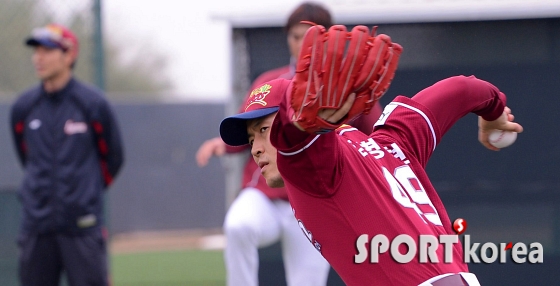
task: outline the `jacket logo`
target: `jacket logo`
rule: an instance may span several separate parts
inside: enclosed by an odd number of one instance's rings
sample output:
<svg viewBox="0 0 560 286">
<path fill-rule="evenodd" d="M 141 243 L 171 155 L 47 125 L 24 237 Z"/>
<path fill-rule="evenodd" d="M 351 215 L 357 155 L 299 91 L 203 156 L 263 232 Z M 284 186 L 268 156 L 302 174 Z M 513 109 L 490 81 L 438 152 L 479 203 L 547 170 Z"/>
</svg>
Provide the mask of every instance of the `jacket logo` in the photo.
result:
<svg viewBox="0 0 560 286">
<path fill-rule="evenodd" d="M 64 127 L 64 131 L 67 135 L 71 135 L 79 133 L 86 133 L 88 129 L 87 123 L 83 122 L 74 122 L 74 121 L 70 119 L 68 120 L 67 120 Z"/>
<path fill-rule="evenodd" d="M 265 106 L 268 104 L 265 100 L 266 96 L 270 93 L 272 86 L 268 84 L 264 84 L 264 85 L 260 87 L 253 90 L 249 96 L 249 97 L 245 111 L 252 105 L 255 104 L 262 104 L 260 105 Z"/>
<path fill-rule="evenodd" d="M 38 129 L 41 125 L 42 124 L 40 120 L 38 119 L 34 119 L 30 121 L 28 126 L 29 126 L 30 129 L 34 130 Z"/>
<path fill-rule="evenodd" d="M 83 228 L 91 227 L 92 226 L 96 225 L 97 221 L 97 219 L 95 215 L 93 214 L 87 214 L 89 215 L 82 216 L 77 218 L 77 223 L 78 227 Z"/>
</svg>

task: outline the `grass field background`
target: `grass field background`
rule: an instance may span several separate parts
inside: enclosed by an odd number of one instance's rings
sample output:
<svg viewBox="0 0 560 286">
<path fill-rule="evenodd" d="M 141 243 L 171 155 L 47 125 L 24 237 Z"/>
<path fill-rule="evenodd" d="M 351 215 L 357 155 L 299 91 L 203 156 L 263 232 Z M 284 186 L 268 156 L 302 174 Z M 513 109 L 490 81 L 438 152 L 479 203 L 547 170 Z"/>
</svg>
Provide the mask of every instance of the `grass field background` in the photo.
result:
<svg viewBox="0 0 560 286">
<path fill-rule="evenodd" d="M 113 286 L 185 286 L 183 285 L 206 286 L 225 285 L 225 269 L 223 259 L 223 252 L 220 250 L 181 250 L 179 251 L 170 251 L 148 252 L 116 254 L 111 254 L 111 267 Z"/>
</svg>

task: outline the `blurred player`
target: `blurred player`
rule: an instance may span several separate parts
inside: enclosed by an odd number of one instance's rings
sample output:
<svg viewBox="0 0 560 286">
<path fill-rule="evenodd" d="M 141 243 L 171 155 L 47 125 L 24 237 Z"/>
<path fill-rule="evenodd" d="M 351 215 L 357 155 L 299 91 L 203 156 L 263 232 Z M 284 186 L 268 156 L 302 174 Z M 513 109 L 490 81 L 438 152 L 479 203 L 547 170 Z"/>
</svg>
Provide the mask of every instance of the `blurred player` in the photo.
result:
<svg viewBox="0 0 560 286">
<path fill-rule="evenodd" d="M 260 174 L 260 169 L 249 156 L 243 172 L 242 190 L 229 209 L 224 222 L 224 229 L 227 240 L 225 252 L 225 260 L 228 285 L 258 285 L 258 248 L 265 247 L 281 241 L 286 278 L 288 285 L 325 285 L 330 267 L 325 261 L 309 244 L 303 235 L 294 218 L 285 189 L 281 188 L 274 189 L 267 186 L 265 180 Z M 269 80 L 277 78 L 292 78 L 294 74 L 295 62 L 299 55 L 302 39 L 310 25 L 299 23 L 304 20 L 309 21 L 329 27 L 332 23 L 330 12 L 322 6 L 314 3 L 304 2 L 291 13 L 284 28 L 287 34 L 287 40 L 291 58 L 291 64 L 264 73 L 255 80 L 250 90 Z M 203 143 L 198 150 L 196 157 L 199 166 L 205 166 L 213 155 L 221 156 L 227 153 L 234 153 L 247 150 L 249 145 L 236 148 L 226 145 L 219 136 Z M 355 126 L 368 133 L 372 130 L 374 124 L 381 112 L 381 107 L 377 104 L 371 114 L 355 122 Z"/>
<path fill-rule="evenodd" d="M 72 32 L 63 26 L 52 24 L 35 29 L 25 43 L 33 49 L 32 61 L 41 83 L 22 93 L 13 105 L 11 111 L 11 128 L 18 156 L 24 170 L 24 178 L 19 190 L 19 197 L 23 207 L 23 218 L 18 243 L 20 252 L 19 261 L 19 277 L 22 286 L 58 286 L 63 271 L 70 286 L 95 285 L 109 285 L 107 260 L 106 231 L 103 226 L 103 192 L 110 185 L 120 169 L 123 159 L 120 134 L 112 109 L 101 91 L 74 78 L 73 70 L 78 54 L 78 40 Z"/>
<path fill-rule="evenodd" d="M 385 109 L 371 134 L 365 134 L 346 124 L 333 131 L 320 135 L 304 132 L 294 125 L 288 115 L 289 105 L 285 99 L 289 80 L 279 79 L 268 82 L 267 95 L 259 98 L 260 105 L 249 97 L 245 112 L 223 119 L 220 128 L 221 137 L 229 145 L 251 144 L 253 158 L 258 164 L 269 186 L 278 187 L 286 186 L 294 212 L 300 226 L 313 246 L 325 257 L 347 285 L 420 285 L 425 286 L 480 285 L 463 260 L 461 243 L 453 244 L 452 263 L 443 263 L 442 246 L 437 249 L 439 263 L 420 263 L 416 257 L 407 263 L 400 264 L 387 253 L 380 255 L 379 262 L 371 263 L 369 259 L 356 263 L 355 259 L 358 249 L 357 238 L 366 233 L 370 239 L 381 233 L 391 241 L 398 235 L 406 234 L 418 241 L 419 235 L 423 234 L 436 236 L 454 234 L 446 211 L 424 169 L 436 146 L 454 123 L 469 112 L 479 115 L 479 140 L 490 150 L 497 150 L 488 144 L 488 132 L 493 129 L 521 132 L 523 127 L 514 122 L 510 109 L 506 107 L 506 98 L 494 85 L 473 77 L 456 76 L 441 81 L 423 90 L 411 98 L 398 95 Z M 334 113 L 327 109 L 321 117 L 330 122 L 337 122 L 349 112 L 353 99 L 350 95 L 347 103 Z M 379 245 L 364 244 L 375 249 Z"/>
</svg>

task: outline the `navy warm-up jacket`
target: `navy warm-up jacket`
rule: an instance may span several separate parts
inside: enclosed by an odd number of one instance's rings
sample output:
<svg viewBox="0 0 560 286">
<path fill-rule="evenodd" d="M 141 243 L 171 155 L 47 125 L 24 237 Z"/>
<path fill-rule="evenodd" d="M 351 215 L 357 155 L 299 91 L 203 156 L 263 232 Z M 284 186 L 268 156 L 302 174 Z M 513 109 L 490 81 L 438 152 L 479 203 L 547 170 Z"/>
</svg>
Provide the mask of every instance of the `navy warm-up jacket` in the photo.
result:
<svg viewBox="0 0 560 286">
<path fill-rule="evenodd" d="M 23 207 L 22 232 L 34 234 L 53 232 L 78 232 L 99 227 L 103 224 L 103 193 L 105 188 L 110 185 L 123 163 L 123 150 L 118 126 L 111 107 L 100 90 L 81 82 L 72 78 L 63 89 L 54 93 L 47 94 L 41 84 L 26 91 L 18 97 L 11 110 L 11 128 L 18 156 L 24 168 L 24 178 L 19 190 L 19 197 Z"/>
</svg>

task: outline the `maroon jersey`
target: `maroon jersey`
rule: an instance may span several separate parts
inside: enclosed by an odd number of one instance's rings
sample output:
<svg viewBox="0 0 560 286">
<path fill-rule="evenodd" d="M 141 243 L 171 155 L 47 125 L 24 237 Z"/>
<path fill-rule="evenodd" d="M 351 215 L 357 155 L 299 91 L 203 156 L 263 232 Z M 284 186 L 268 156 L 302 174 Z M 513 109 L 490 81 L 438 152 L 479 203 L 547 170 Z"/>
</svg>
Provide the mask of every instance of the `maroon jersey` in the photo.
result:
<svg viewBox="0 0 560 286">
<path fill-rule="evenodd" d="M 271 129 L 271 142 L 278 150 L 277 164 L 285 183 L 294 213 L 306 235 L 337 272 L 347 285 L 417 285 L 437 275 L 448 273 L 468 272 L 468 267 L 463 261 L 462 247 L 459 242 L 453 245 L 453 263 L 444 263 L 443 245 L 439 246 L 437 252 L 439 263 L 420 263 L 416 257 L 408 263 L 402 264 L 391 258 L 389 252 L 379 255 L 379 262 L 371 263 L 369 259 L 362 263 L 354 263 L 354 257 L 357 253 L 356 241 L 360 235 L 367 234 L 370 239 L 379 234 L 385 235 L 390 241 L 398 235 L 407 234 L 418 242 L 419 235 L 431 235 L 436 236 L 453 233 L 449 217 L 441 202 L 424 169 L 432 153 L 446 131 L 460 118 L 469 112 L 474 112 L 488 120 L 496 120 L 501 114 L 505 106 L 505 97 L 493 85 L 475 78 L 459 76 L 441 81 L 422 91 L 412 98 L 400 96 L 386 107 L 373 132 L 367 135 L 350 126 L 345 125 L 333 132 L 322 135 L 310 135 L 300 131 L 292 125 L 286 114 L 284 101 Z"/>
<path fill-rule="evenodd" d="M 260 169 L 251 156 L 248 156 L 243 172 L 242 185 L 243 188 L 253 187 L 261 191 L 270 199 L 281 199 L 288 200 L 288 196 L 285 188 L 272 188 L 267 185 L 266 181 L 262 175 Z M 290 65 L 285 66 L 268 71 L 256 78 L 249 90 L 252 90 L 266 82 L 278 78 L 282 78 L 291 79 L 294 74 L 294 66 Z M 379 117 L 381 113 L 381 108 L 379 104 L 376 104 L 369 115 L 358 118 L 354 124 L 359 130 L 369 133 L 373 129 L 373 125 Z M 227 146 L 227 153 L 234 153 L 243 151 L 249 148 L 249 145 L 239 147 Z M 239 113 L 245 112 L 243 104 L 240 108 Z"/>
</svg>

